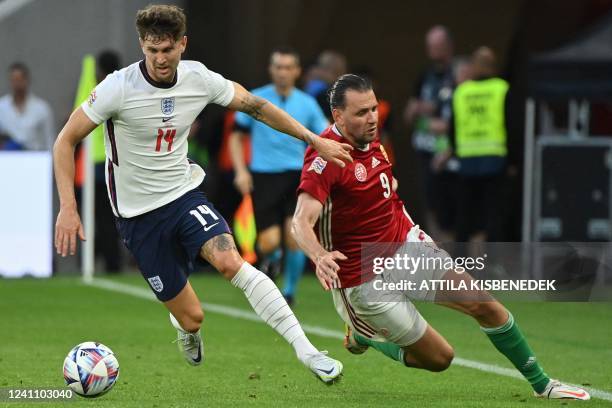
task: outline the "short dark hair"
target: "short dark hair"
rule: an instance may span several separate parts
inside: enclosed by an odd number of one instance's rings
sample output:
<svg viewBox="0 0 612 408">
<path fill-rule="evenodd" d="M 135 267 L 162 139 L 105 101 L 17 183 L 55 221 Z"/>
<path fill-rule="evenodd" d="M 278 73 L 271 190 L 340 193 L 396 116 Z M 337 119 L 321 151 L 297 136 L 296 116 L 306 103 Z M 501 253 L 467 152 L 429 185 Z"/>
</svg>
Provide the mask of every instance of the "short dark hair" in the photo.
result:
<svg viewBox="0 0 612 408">
<path fill-rule="evenodd" d="M 137 12 L 136 19 L 136 25 L 139 36 L 143 40 L 150 39 L 154 41 L 162 41 L 166 39 L 170 39 L 177 41 L 186 34 L 186 17 L 182 9 L 173 5 L 148 5 L 147 7 Z"/>
<path fill-rule="evenodd" d="M 300 56 L 298 52 L 293 48 L 288 46 L 281 46 L 274 48 L 270 54 L 270 60 L 271 62 L 272 55 L 277 54 L 285 55 L 289 55 L 293 56 L 298 66 L 300 65 Z"/>
<path fill-rule="evenodd" d="M 30 73 L 29 69 L 24 63 L 20 62 L 13 62 L 9 67 L 8 72 L 10 73 L 14 71 L 20 71 L 28 80 L 30 77 Z"/>
<path fill-rule="evenodd" d="M 119 69 L 121 65 L 120 58 L 117 52 L 110 50 L 104 50 L 97 55 L 97 65 L 99 69 L 101 74 L 105 76 Z"/>
<path fill-rule="evenodd" d="M 339 77 L 331 87 L 328 92 L 328 96 L 331 110 L 338 108 L 344 108 L 346 103 L 346 93 L 348 90 L 352 90 L 360 92 L 366 92 L 372 89 L 372 84 L 370 80 L 366 78 L 353 74 L 346 74 Z"/>
</svg>

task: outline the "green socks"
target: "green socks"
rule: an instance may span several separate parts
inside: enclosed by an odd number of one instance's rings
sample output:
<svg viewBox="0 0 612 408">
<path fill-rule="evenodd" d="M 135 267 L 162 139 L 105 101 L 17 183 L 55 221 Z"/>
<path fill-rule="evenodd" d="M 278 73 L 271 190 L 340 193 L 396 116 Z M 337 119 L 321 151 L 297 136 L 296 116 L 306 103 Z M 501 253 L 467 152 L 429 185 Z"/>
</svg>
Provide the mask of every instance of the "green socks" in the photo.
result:
<svg viewBox="0 0 612 408">
<path fill-rule="evenodd" d="M 512 363 L 529 382 L 534 390 L 538 393 L 543 392 L 550 379 L 543 370 L 537 361 L 535 355 L 529 346 L 524 336 L 515 322 L 512 314 L 508 312 L 509 315 L 508 320 L 505 324 L 497 328 L 480 328 L 486 334 L 497 349 L 512 362 Z"/>
<path fill-rule="evenodd" d="M 485 328 L 481 327 L 481 329 L 489 338 L 498 351 L 508 358 L 517 369 L 529 382 L 534 390 L 538 393 L 543 392 L 550 379 L 537 361 L 534 353 L 529 346 L 525 338 L 510 312 L 508 312 L 508 321 L 502 326 L 495 328 Z M 396 344 L 371 340 L 354 332 L 353 334 L 354 338 L 357 343 L 374 348 L 393 360 L 398 361 L 404 364 L 404 352 L 402 348 Z"/>
<path fill-rule="evenodd" d="M 367 338 L 356 333 L 353 333 L 354 339 L 361 345 L 365 346 L 369 346 L 379 351 L 388 357 L 396 361 L 398 361 L 404 364 L 404 352 L 401 347 L 396 344 L 388 342 L 374 341 Z"/>
</svg>

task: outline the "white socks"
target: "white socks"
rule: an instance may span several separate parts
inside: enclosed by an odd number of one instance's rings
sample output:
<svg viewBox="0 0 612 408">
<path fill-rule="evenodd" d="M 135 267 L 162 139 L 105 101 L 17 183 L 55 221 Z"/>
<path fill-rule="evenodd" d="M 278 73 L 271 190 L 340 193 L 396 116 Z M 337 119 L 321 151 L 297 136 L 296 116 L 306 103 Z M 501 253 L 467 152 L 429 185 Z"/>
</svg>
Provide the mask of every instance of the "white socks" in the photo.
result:
<svg viewBox="0 0 612 408">
<path fill-rule="evenodd" d="M 310 342 L 306 336 L 300 324 L 277 287 L 271 279 L 251 265 L 245 261 L 230 283 L 242 290 L 256 313 L 270 326 L 282 336 L 284 337 L 287 342 L 293 346 L 299 360 L 304 361 L 308 356 L 319 352 Z"/>
</svg>

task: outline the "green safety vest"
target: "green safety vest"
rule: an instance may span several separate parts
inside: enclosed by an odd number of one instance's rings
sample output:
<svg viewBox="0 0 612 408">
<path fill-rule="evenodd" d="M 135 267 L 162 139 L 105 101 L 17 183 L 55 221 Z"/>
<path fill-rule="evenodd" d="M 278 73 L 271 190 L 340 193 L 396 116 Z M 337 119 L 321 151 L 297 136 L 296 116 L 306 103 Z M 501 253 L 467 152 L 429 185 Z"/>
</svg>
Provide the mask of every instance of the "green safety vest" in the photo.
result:
<svg viewBox="0 0 612 408">
<path fill-rule="evenodd" d="M 95 74 L 96 64 L 95 59 L 93 55 L 86 55 L 83 60 L 81 76 L 79 80 L 75 102 L 74 109 L 78 108 L 88 97 L 92 91 L 96 86 L 96 78 Z M 90 148 L 90 153 L 95 164 L 105 162 L 105 151 L 103 126 L 101 125 L 93 130 L 89 136 L 92 140 Z"/>
<path fill-rule="evenodd" d="M 505 80 L 497 78 L 476 81 L 472 80 L 465 82 L 458 86 L 453 95 L 453 110 L 455 125 L 455 149 L 457 158 L 464 158 L 488 156 L 498 156 L 505 157 L 507 153 L 505 119 L 505 99 L 509 86 Z"/>
</svg>

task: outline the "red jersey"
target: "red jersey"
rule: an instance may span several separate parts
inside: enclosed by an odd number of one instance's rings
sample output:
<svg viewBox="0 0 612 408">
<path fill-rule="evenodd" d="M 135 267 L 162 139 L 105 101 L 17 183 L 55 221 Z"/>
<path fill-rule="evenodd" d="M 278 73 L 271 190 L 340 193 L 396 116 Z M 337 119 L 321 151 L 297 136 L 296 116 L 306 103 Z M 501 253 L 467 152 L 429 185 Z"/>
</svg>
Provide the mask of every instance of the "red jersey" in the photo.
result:
<svg viewBox="0 0 612 408">
<path fill-rule="evenodd" d="M 323 207 L 317 226 L 320 243 L 328 251 L 338 250 L 348 258 L 346 261 L 336 260 L 340 268 L 339 277 L 343 288 L 355 286 L 372 279 L 374 275 L 371 268 L 362 268 L 362 243 L 403 243 L 413 224 L 406 211 L 402 202 L 392 188 L 392 167 L 384 150 L 379 141 L 375 139 L 366 150 L 355 149 L 350 153 L 354 161 L 343 168 L 323 160 L 313 148 L 309 147 L 306 152 L 298 193 L 306 192 L 322 203 Z M 333 125 L 322 133 L 321 137 L 343 142 L 343 138 Z"/>
</svg>

